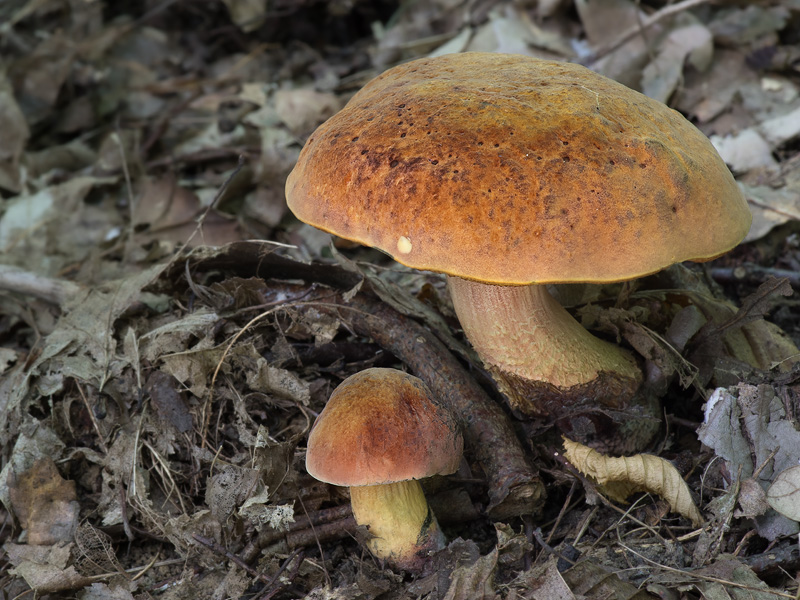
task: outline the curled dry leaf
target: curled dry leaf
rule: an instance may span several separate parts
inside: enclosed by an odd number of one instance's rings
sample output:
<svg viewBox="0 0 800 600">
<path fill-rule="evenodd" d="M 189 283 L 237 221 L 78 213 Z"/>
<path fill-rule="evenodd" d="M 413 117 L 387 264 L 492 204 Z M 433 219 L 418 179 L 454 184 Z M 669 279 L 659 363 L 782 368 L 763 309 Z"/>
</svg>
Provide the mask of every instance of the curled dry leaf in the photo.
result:
<svg viewBox="0 0 800 600">
<path fill-rule="evenodd" d="M 772 508 L 791 519 L 800 522 L 800 465 L 786 469 L 778 474 L 770 487 L 767 491 L 767 500 Z"/>
<path fill-rule="evenodd" d="M 675 467 L 667 461 L 654 455 L 638 454 L 634 456 L 616 458 L 604 456 L 590 448 L 564 438 L 565 456 L 579 471 L 595 480 L 606 494 L 615 501 L 624 502 L 630 494 L 637 492 L 645 492 L 657 494 L 668 502 L 672 510 L 691 520 L 695 526 L 701 526 L 704 520 L 699 510 L 692 499 L 688 487 Z"/>
</svg>

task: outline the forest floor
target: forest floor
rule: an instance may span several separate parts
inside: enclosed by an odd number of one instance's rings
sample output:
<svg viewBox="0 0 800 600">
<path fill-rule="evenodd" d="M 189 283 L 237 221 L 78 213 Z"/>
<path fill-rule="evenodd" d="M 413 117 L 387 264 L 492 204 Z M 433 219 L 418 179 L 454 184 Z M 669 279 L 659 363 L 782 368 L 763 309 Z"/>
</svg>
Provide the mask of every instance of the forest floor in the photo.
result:
<svg viewBox="0 0 800 600">
<path fill-rule="evenodd" d="M 800 301 L 800 2 L 496 0 L 356 0 L 192 1 L 12 0 L 0 3 L 0 449 L 0 588 L 3 598 L 215 598 L 309 598 L 751 599 L 800 598 Z M 345 243 L 296 220 L 287 208 L 283 186 L 308 136 L 370 79 L 396 64 L 418 57 L 462 51 L 506 52 L 578 62 L 672 106 L 710 137 L 743 188 L 754 222 L 743 244 L 713 262 L 681 265 L 633 282 L 603 286 L 559 286 L 553 291 L 588 328 L 634 353 L 660 395 L 662 417 L 658 437 L 624 465 L 626 494 L 599 481 L 613 465 L 600 458 L 600 476 L 586 476 L 585 458 L 567 456 L 552 423 L 512 411 L 463 338 L 442 275 L 404 268 L 376 250 Z M 354 523 L 347 490 L 317 482 L 305 472 L 306 435 L 334 388 L 349 375 L 374 366 L 404 368 L 429 381 L 446 372 L 463 411 L 475 409 L 459 473 L 426 483 L 426 493 L 451 544 L 413 576 L 374 559 L 360 544 L 366 532 Z"/>
</svg>

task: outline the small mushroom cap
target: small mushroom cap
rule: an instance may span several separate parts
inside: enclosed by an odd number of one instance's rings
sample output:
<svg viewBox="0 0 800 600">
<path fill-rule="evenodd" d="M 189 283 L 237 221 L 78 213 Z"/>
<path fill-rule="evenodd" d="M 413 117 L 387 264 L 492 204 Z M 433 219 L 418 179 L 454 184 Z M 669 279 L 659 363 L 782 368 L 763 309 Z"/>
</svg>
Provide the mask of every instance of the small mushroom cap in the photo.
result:
<svg viewBox="0 0 800 600">
<path fill-rule="evenodd" d="M 325 407 L 318 417 L 309 436 L 306 463 L 307 472 L 320 481 L 342 486 L 377 485 L 452 473 L 457 470 L 463 450 L 463 441 L 453 416 L 435 401 L 425 384 L 414 376 L 392 369 L 371 368 L 348 377 L 334 391 Z"/>
<path fill-rule="evenodd" d="M 286 184 L 287 203 L 298 218 L 320 229 L 383 250 L 407 266 L 495 284 L 617 281 L 652 273 L 682 260 L 709 260 L 735 247 L 748 231 L 752 219 L 744 197 L 724 162 L 706 137 L 677 112 L 656 101 L 578 65 L 493 53 L 464 53 L 417 60 L 390 69 L 367 84 L 340 112 L 319 127 L 307 142 Z"/>
</svg>

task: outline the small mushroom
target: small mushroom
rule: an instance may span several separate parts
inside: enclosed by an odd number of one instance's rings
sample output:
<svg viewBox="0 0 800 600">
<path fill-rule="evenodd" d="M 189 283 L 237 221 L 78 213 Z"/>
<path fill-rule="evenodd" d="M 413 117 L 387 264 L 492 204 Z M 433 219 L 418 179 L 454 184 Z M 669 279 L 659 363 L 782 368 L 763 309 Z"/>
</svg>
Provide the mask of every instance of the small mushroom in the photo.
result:
<svg viewBox="0 0 800 600">
<path fill-rule="evenodd" d="M 457 470 L 463 450 L 463 441 L 454 417 L 435 399 L 422 381 L 413 376 L 393 369 L 371 368 L 348 377 L 334 391 L 325 407 L 316 420 L 309 436 L 306 463 L 307 472 L 320 481 L 349 488 L 356 523 L 368 526 L 370 537 L 367 546 L 374 555 L 409 571 L 420 571 L 429 553 L 444 548 L 445 538 L 426 501 L 419 479 L 439 474 L 448 474 Z"/>
<path fill-rule="evenodd" d="M 635 359 L 626 349 L 592 336 L 553 299 L 544 284 L 577 282 L 600 283 L 626 280 L 651 274 L 680 260 L 709 261 L 738 245 L 752 222 L 747 203 L 726 165 L 706 137 L 677 112 L 656 101 L 578 65 L 505 54 L 467 53 L 420 59 L 389 69 L 358 91 L 343 110 L 319 127 L 307 142 L 286 184 L 287 204 L 299 219 L 326 231 L 383 250 L 408 267 L 447 273 L 454 306 L 467 336 L 513 406 L 526 414 L 553 414 L 562 405 L 588 403 L 621 410 L 634 395 L 643 377 Z"/>
</svg>

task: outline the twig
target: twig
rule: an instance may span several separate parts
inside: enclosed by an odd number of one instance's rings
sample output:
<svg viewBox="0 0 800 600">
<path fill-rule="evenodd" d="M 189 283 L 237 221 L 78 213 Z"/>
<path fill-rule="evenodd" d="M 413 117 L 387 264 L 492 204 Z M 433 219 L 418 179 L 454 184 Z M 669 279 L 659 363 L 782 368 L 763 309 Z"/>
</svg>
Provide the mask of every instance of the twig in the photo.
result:
<svg viewBox="0 0 800 600">
<path fill-rule="evenodd" d="M 221 545 L 209 538 L 196 534 L 192 534 L 192 538 L 201 544 L 205 546 L 214 552 L 223 556 L 244 570 L 252 576 L 267 584 L 271 584 L 272 580 L 265 575 L 260 573 L 251 567 L 239 557 L 229 551 Z"/>
<path fill-rule="evenodd" d="M 83 389 L 77 379 L 75 381 L 76 385 L 85 407 L 96 433 L 98 436 L 98 442 L 104 454 L 108 455 L 108 448 L 105 443 L 104 437 L 100 430 L 99 425 Z"/>
<path fill-rule="evenodd" d="M 346 518 L 305 529 L 288 533 L 282 539 L 271 546 L 267 546 L 269 552 L 286 552 L 294 549 L 316 545 L 320 543 L 355 536 L 357 525 L 353 516 Z"/>
<path fill-rule="evenodd" d="M 0 265 L 0 289 L 11 292 L 40 299 L 62 307 L 68 301 L 76 296 L 83 288 L 78 284 L 65 280 L 46 277 L 12 266 Z"/>
<path fill-rule="evenodd" d="M 736 267 L 716 267 L 710 269 L 711 277 L 718 282 L 727 283 L 747 283 L 753 285 L 760 284 L 771 278 L 783 278 L 787 279 L 793 288 L 800 288 L 800 273 L 796 271 L 762 266 L 749 263 L 745 263 Z"/>
<path fill-rule="evenodd" d="M 551 546 L 544 540 L 541 529 L 537 527 L 533 532 L 534 538 L 539 545 L 547 552 L 567 562 L 572 566 L 576 565 L 575 561 L 565 556 L 559 551 Z"/>
<path fill-rule="evenodd" d="M 589 59 L 589 65 L 593 65 L 606 55 L 612 52 L 630 40 L 664 19 L 689 9 L 709 2 L 709 0 L 685 0 L 673 4 L 664 6 L 664 7 L 641 21 L 625 30 L 610 42 L 602 45 L 594 51 Z"/>
<path fill-rule="evenodd" d="M 295 558 L 300 557 L 293 569 L 291 576 L 288 578 L 290 583 L 295 578 L 304 559 L 303 549 L 296 549 L 291 552 L 281 565 L 277 572 L 273 576 L 271 580 L 264 588 L 263 594 L 259 595 L 255 600 L 269 600 L 289 583 L 281 583 L 280 585 L 273 587 L 278 578 Z"/>
<path fill-rule="evenodd" d="M 310 520 L 308 512 L 302 499 L 302 497 L 298 497 L 301 506 L 305 514 L 306 518 L 309 518 L 310 528 L 311 532 L 313 536 L 321 558 L 325 556 L 318 536 L 313 524 Z M 330 587 L 331 585 L 331 579 L 326 566 L 323 559 L 322 565 L 324 572 L 327 586 Z M 355 522 L 355 518 L 353 521 Z"/>
<path fill-rule="evenodd" d="M 308 529 L 311 525 L 318 526 L 348 518 L 352 516 L 352 506 L 348 503 L 335 507 L 319 510 L 296 518 L 294 522 L 289 525 L 288 531 L 290 533 Z M 284 538 L 287 532 L 265 528 L 256 538 L 250 541 L 241 553 L 243 559 L 248 563 L 252 561 L 261 549 L 274 542 Z"/>
</svg>

